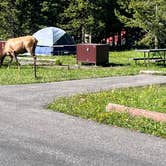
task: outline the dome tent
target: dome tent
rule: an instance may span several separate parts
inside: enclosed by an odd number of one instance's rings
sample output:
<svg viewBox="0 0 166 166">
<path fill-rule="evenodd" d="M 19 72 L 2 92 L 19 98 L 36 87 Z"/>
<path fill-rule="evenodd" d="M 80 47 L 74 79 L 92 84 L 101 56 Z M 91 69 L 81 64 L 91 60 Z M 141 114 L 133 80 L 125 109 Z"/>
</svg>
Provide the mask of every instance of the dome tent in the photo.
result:
<svg viewBox="0 0 166 166">
<path fill-rule="evenodd" d="M 40 30 L 33 34 L 33 35 L 38 41 L 37 46 L 35 52 L 37 54 L 55 55 L 56 54 L 72 53 L 72 54 L 75 53 L 76 49 L 75 43 L 73 39 L 72 39 L 70 35 L 69 35 L 63 30 L 59 28 L 55 27 L 48 27 Z"/>
</svg>

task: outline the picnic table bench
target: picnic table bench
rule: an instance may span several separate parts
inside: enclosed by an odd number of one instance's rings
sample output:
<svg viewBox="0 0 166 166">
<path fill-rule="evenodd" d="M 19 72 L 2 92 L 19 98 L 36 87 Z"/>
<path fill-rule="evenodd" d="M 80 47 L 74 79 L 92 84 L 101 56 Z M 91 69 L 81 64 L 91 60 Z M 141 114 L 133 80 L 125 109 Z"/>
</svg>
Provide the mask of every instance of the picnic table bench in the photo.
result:
<svg viewBox="0 0 166 166">
<path fill-rule="evenodd" d="M 141 52 L 143 53 L 143 57 L 137 57 L 132 59 L 137 63 L 137 61 L 139 61 L 143 60 L 145 65 L 147 65 L 147 61 L 148 63 L 151 62 L 163 62 L 165 66 L 166 62 L 166 48 L 162 49 L 146 49 L 134 50 L 137 52 Z"/>
</svg>

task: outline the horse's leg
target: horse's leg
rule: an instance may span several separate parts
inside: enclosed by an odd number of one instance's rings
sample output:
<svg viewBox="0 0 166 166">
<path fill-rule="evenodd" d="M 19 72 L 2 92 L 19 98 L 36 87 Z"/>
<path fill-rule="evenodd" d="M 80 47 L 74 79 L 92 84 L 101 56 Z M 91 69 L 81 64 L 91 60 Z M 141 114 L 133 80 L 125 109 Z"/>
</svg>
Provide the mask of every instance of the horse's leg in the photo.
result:
<svg viewBox="0 0 166 166">
<path fill-rule="evenodd" d="M 34 75 L 36 79 L 37 77 L 37 67 L 36 62 L 37 58 L 35 54 L 35 47 L 30 47 L 32 48 L 27 48 L 27 52 L 29 52 L 33 58 L 34 60 Z"/>
<path fill-rule="evenodd" d="M 8 69 L 13 61 L 13 56 L 14 55 L 10 54 L 9 55 L 11 59 L 8 64 Z"/>
<path fill-rule="evenodd" d="M 18 62 L 17 54 L 14 53 L 15 60 L 17 64 L 18 69 L 20 69 L 21 64 Z"/>
<path fill-rule="evenodd" d="M 0 68 L 3 64 L 4 58 L 7 56 L 5 55 L 6 56 L 2 56 L 0 60 Z"/>
</svg>

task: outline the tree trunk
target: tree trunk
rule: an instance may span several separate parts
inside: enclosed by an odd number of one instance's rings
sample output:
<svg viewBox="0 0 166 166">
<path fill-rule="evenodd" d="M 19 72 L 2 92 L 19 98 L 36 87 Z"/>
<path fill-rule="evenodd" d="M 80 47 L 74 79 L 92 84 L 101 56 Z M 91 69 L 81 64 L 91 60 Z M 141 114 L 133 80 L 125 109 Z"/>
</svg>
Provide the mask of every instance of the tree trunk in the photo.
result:
<svg viewBox="0 0 166 166">
<path fill-rule="evenodd" d="M 155 49 L 158 49 L 158 39 L 156 35 L 155 36 L 155 42 L 154 40 L 155 44 Z"/>
<path fill-rule="evenodd" d="M 81 29 L 83 30 L 81 30 L 82 32 L 81 37 L 82 43 L 85 43 L 85 31 L 83 25 Z"/>
</svg>

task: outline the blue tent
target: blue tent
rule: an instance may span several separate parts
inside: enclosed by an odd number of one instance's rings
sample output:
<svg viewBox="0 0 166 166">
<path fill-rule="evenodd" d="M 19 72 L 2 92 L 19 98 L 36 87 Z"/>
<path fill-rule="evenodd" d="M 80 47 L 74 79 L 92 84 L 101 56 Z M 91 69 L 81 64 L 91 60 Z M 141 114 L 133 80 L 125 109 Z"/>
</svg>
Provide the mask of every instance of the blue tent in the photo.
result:
<svg viewBox="0 0 166 166">
<path fill-rule="evenodd" d="M 48 27 L 40 30 L 33 34 L 33 35 L 38 41 L 38 43 L 35 52 L 37 54 L 55 55 L 66 54 L 75 54 L 76 50 L 75 42 L 74 41 L 71 36 L 66 33 L 65 31 L 59 28 L 53 27 Z"/>
</svg>

